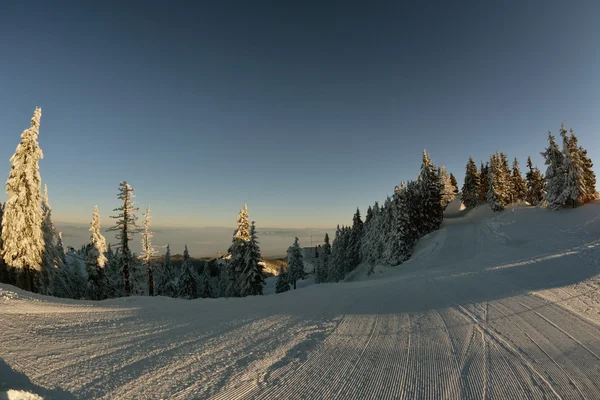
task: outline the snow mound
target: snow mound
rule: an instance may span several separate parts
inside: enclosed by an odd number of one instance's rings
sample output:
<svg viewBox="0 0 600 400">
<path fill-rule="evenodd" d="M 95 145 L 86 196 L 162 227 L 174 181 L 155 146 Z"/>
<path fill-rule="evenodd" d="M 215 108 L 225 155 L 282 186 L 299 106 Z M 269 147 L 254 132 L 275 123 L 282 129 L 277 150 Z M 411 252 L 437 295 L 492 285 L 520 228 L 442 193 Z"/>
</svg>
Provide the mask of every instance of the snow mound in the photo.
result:
<svg viewBox="0 0 600 400">
<path fill-rule="evenodd" d="M 450 203 L 448 205 L 444 212 L 444 217 L 447 218 L 452 218 L 457 217 L 463 214 L 463 213 L 466 208 L 460 199 L 460 196 L 454 200 Z"/>
</svg>

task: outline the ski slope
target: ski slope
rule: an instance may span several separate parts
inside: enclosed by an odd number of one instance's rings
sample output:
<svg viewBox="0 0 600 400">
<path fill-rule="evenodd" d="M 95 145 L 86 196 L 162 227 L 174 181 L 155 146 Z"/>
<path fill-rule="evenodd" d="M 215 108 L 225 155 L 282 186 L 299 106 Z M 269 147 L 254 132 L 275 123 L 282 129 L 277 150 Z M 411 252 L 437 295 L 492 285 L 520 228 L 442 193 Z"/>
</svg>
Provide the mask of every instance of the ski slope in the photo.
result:
<svg viewBox="0 0 600 400">
<path fill-rule="evenodd" d="M 306 286 L 294 292 L 253 298 L 193 300 L 136 297 L 97 302 L 59 300 L 29 294 L 7 285 L 0 285 L 0 390 L 24 391 L 44 398 L 89 399 L 400 399 L 478 398 L 489 399 L 600 399 L 600 203 L 558 212 L 524 207 L 494 215 L 484 207 L 467 213 L 459 209 L 444 222 L 441 230 L 421 239 L 410 262 L 395 268 L 378 267 L 375 275 L 354 274 L 352 282 Z"/>
</svg>

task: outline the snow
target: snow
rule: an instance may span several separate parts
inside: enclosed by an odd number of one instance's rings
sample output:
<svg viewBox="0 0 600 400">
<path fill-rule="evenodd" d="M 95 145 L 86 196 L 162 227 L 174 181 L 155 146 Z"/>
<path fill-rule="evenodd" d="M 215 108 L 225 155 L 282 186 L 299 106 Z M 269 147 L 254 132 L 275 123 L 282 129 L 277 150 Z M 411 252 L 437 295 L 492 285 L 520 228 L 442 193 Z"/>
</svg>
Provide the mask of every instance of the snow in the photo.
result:
<svg viewBox="0 0 600 400">
<path fill-rule="evenodd" d="M 409 261 L 396 267 L 378 266 L 370 277 L 364 264 L 344 283 L 312 284 L 312 277 L 298 282 L 299 289 L 275 295 L 242 298 L 185 300 L 160 297 L 132 297 L 98 302 L 57 299 L 25 292 L 9 285 L 0 284 L 0 322 L 2 338 L 0 349 L 0 399 L 4 390 L 20 390 L 49 398 L 110 399 L 151 398 L 256 399 L 537 398 L 600 398 L 600 201 L 582 207 L 555 211 L 521 205 L 495 214 L 485 206 L 462 212 L 460 217 L 445 219 L 441 229 L 421 239 Z M 270 278 L 265 293 L 274 285 Z"/>
</svg>

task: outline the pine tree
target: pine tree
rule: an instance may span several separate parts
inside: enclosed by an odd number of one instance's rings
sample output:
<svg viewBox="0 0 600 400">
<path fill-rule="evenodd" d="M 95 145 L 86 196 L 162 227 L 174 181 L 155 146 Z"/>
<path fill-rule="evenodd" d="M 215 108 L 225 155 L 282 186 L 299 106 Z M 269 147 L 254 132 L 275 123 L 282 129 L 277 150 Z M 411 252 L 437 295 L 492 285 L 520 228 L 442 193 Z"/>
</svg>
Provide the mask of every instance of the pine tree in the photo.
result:
<svg viewBox="0 0 600 400">
<path fill-rule="evenodd" d="M 421 186 L 423 216 L 421 228 L 421 236 L 438 229 L 441 225 L 443 218 L 443 210 L 441 204 L 441 193 L 440 186 L 435 167 L 428 153 L 424 150 L 423 155 L 423 160 L 419 177 L 419 182 Z"/>
<path fill-rule="evenodd" d="M 57 247 L 56 245 L 57 254 L 60 260 L 63 264 L 66 264 L 66 256 L 63 239 L 62 236 L 62 232 L 58 232 L 57 237 Z"/>
<path fill-rule="evenodd" d="M 487 161 L 484 167 L 483 162 L 481 162 L 479 173 L 479 177 L 478 202 L 479 204 L 483 204 L 487 203 L 487 195 L 489 191 L 489 179 L 490 169 L 489 164 Z"/>
<path fill-rule="evenodd" d="M 513 193 L 514 197 L 514 201 L 522 201 L 526 199 L 527 193 L 527 189 L 526 182 L 523 178 L 520 171 L 519 164 L 516 157 L 513 162 L 513 166 L 511 180 Z"/>
<path fill-rule="evenodd" d="M 82 269 L 81 265 L 79 261 L 76 257 L 72 257 L 70 261 L 71 262 L 66 265 L 70 272 L 71 281 L 70 292 L 74 299 L 79 299 L 84 298 L 86 293 L 87 283 L 82 273 Z"/>
<path fill-rule="evenodd" d="M 122 267 L 124 294 L 126 297 L 132 295 L 132 286 L 130 272 L 134 259 L 129 248 L 129 243 L 133 238 L 133 234 L 140 232 L 137 223 L 137 217 L 135 213 L 140 210 L 135 205 L 134 201 L 135 195 L 133 194 L 134 190 L 126 181 L 122 181 L 119 186 L 118 199 L 124 202 L 122 206 L 113 210 L 119 214 L 110 217 L 117 220 L 116 225 L 108 230 L 109 232 L 113 231 L 117 232 L 116 237 L 120 242 L 121 252 L 120 260 Z"/>
<path fill-rule="evenodd" d="M 207 262 L 204 266 L 202 273 L 199 278 L 199 282 L 198 295 L 201 298 L 209 298 L 216 297 L 215 289 L 213 279 L 210 272 L 210 267 Z"/>
<path fill-rule="evenodd" d="M 6 185 L 8 200 L 5 204 L 2 224 L 3 258 L 7 265 L 15 270 L 17 277 L 16 284 L 23 289 L 36 292 L 44 291 L 40 274 L 42 267 L 42 256 L 44 249 L 44 243 L 42 231 L 42 210 L 40 206 L 41 196 L 41 178 L 39 172 L 39 160 L 44 157 L 37 140 L 39 133 L 41 114 L 41 109 L 37 107 L 31 120 L 31 126 L 20 135 L 22 139 L 10 161 L 12 166 Z"/>
<path fill-rule="evenodd" d="M 480 178 L 477 168 L 471 156 L 466 166 L 466 170 L 464 182 L 462 189 L 461 201 L 467 208 L 471 208 L 476 206 L 479 202 Z"/>
<path fill-rule="evenodd" d="M 457 195 L 458 197 L 459 190 L 457 181 L 453 173 L 450 173 L 450 180 L 451 184 L 454 189 L 453 190 L 456 199 Z"/>
<path fill-rule="evenodd" d="M 161 271 L 158 277 L 158 285 L 157 292 L 159 295 L 171 297 L 176 297 L 178 293 L 178 285 L 177 281 L 179 274 L 175 270 L 174 266 L 171 261 L 171 256 L 170 245 L 167 245 L 166 252 L 163 260 L 162 267 Z"/>
<path fill-rule="evenodd" d="M 442 165 L 438 170 L 438 176 L 440 188 L 441 204 L 442 210 L 445 210 L 448 205 L 456 198 L 455 188 L 447 172 L 446 167 Z"/>
<path fill-rule="evenodd" d="M 304 278 L 304 269 L 303 258 L 299 244 L 299 239 L 296 237 L 293 245 L 288 250 L 288 267 L 289 281 L 295 291 L 296 285 L 297 280 Z"/>
<path fill-rule="evenodd" d="M 563 149 L 565 182 L 565 186 L 560 198 L 560 203 L 565 204 L 569 204 L 575 207 L 584 203 L 587 197 L 586 186 L 584 179 L 584 165 L 579 148 L 577 139 L 572 129 L 570 131 L 570 137 L 566 135 L 566 132 L 561 132 L 563 140 Z"/>
<path fill-rule="evenodd" d="M 343 279 L 345 274 L 345 259 L 344 255 L 345 250 L 343 229 L 338 225 L 332 247 L 330 263 L 329 264 L 329 274 L 328 281 L 333 282 L 337 282 Z M 289 260 L 288 262 L 288 272 L 290 267 Z M 290 253 L 288 249 L 288 258 Z"/>
<path fill-rule="evenodd" d="M 155 284 L 152 261 L 157 253 L 155 246 L 152 245 L 152 240 L 154 233 L 150 229 L 151 222 L 150 207 L 149 205 L 144 215 L 144 222 L 141 241 L 142 247 L 141 253 L 139 259 L 147 271 L 148 283 L 148 292 L 149 296 L 154 296 L 154 290 Z"/>
<path fill-rule="evenodd" d="M 64 284 L 58 281 L 63 277 L 59 274 L 58 255 L 56 251 L 56 232 L 51 215 L 52 211 L 49 203 L 47 185 L 44 185 L 44 191 L 41 204 L 42 210 L 42 230 L 44 245 L 44 250 L 42 256 L 42 277 L 45 289 L 42 293 L 56 296 L 61 290 L 64 294 Z M 57 293 L 53 292 L 55 287 L 57 288 Z"/>
<path fill-rule="evenodd" d="M 281 265 L 279 270 L 279 274 L 277 278 L 276 285 L 275 293 L 277 294 L 285 292 L 290 290 L 290 285 L 287 272 L 284 270 L 284 266 L 282 265 Z"/>
<path fill-rule="evenodd" d="M 596 176 L 593 170 L 593 163 L 591 159 L 587 156 L 587 150 L 580 146 L 579 149 L 583 167 L 583 178 L 585 186 L 585 190 L 586 194 L 585 201 L 586 203 L 597 199 L 598 194 L 596 190 Z"/>
<path fill-rule="evenodd" d="M 498 185 L 498 190 L 504 207 L 514 201 L 515 197 L 515 193 L 512 184 L 512 179 L 511 172 L 507 157 L 504 153 L 500 152 L 499 154 L 500 158 L 499 167 L 499 174 L 497 183 Z"/>
<path fill-rule="evenodd" d="M 411 224 L 409 210 L 409 198 L 406 184 L 404 182 L 395 191 L 391 204 L 391 212 L 392 222 L 389 236 L 386 242 L 386 249 L 384 258 L 387 264 L 394 266 L 400 264 L 405 261 L 410 257 L 414 243 L 414 239 L 410 225 Z"/>
<path fill-rule="evenodd" d="M 188 249 L 186 244 L 183 256 L 183 262 L 181 268 L 181 274 L 178 281 L 178 289 L 179 297 L 187 299 L 194 299 L 199 297 L 198 288 L 200 278 L 199 277 L 190 259 Z"/>
<path fill-rule="evenodd" d="M 489 187 L 487 197 L 487 201 L 493 211 L 503 211 L 505 204 L 503 198 L 502 191 L 504 187 L 502 183 L 502 174 L 501 165 L 502 161 L 500 155 L 497 153 L 493 155 L 492 154 L 489 165 L 488 180 Z"/>
<path fill-rule="evenodd" d="M 98 206 L 95 206 L 91 226 L 89 230 L 91 232 L 90 241 L 86 249 L 86 271 L 88 275 L 88 279 L 85 297 L 91 300 L 103 300 L 114 296 L 114 291 L 106 272 L 107 260 L 105 253 L 107 250 L 106 241 L 101 232 L 100 219 L 98 210 Z"/>
<path fill-rule="evenodd" d="M 317 262 L 315 278 L 316 283 L 322 283 L 327 282 L 328 278 L 328 269 L 330 261 L 331 249 L 330 240 L 328 234 L 326 233 L 324 238 L 324 242 Z"/>
<path fill-rule="evenodd" d="M 357 208 L 356 212 L 353 217 L 353 223 L 349 246 L 349 254 L 350 262 L 348 266 L 350 270 L 354 269 L 355 267 L 359 265 L 361 260 L 360 255 L 361 242 L 363 237 L 364 231 L 364 225 L 362 221 L 359 209 Z"/>
<path fill-rule="evenodd" d="M 241 274 L 244 267 L 244 262 L 245 248 L 251 238 L 250 231 L 250 224 L 248 214 L 247 206 L 245 203 L 237 218 L 237 225 L 229 251 L 231 257 L 226 267 L 227 269 L 227 274 L 226 278 L 227 282 L 227 297 L 239 297 L 240 295 Z"/>
<path fill-rule="evenodd" d="M 258 239 L 256 232 L 255 222 L 252 221 L 250 232 L 250 240 L 245 247 L 244 261 L 244 265 L 241 276 L 240 293 L 242 297 L 248 296 L 259 295 L 263 294 L 264 279 L 262 274 L 263 270 L 261 263 L 261 257 Z"/>
<path fill-rule="evenodd" d="M 546 171 L 545 178 L 546 195 L 545 200 L 550 209 L 556 209 L 562 207 L 561 198 L 562 194 L 565 188 L 564 157 L 562 153 L 556 144 L 554 136 L 549 131 L 548 136 L 548 140 L 549 144 L 545 151 L 540 154 L 545 158 L 545 164 L 548 166 Z M 564 123 L 561 127 L 561 135 L 565 134 Z"/>
<path fill-rule="evenodd" d="M 527 166 L 529 170 L 526 174 L 527 187 L 527 191 L 526 200 L 529 204 L 533 205 L 537 205 L 543 200 L 545 195 L 544 190 L 544 180 L 538 168 L 533 168 L 531 160 L 531 157 L 528 157 Z"/>
</svg>

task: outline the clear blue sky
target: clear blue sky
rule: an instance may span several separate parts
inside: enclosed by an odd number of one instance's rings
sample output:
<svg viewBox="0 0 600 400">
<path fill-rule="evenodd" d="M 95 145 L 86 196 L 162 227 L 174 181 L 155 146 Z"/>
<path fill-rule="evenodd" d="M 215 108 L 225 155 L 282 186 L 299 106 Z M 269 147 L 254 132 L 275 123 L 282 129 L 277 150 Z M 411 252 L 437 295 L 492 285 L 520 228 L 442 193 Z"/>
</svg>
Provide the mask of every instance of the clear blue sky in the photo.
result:
<svg viewBox="0 0 600 400">
<path fill-rule="evenodd" d="M 36 106 L 43 107 L 40 142 L 46 158 L 41 161 L 42 180 L 48 184 L 55 220 L 87 222 L 98 203 L 105 226 L 115 206 L 118 182 L 127 179 L 136 189 L 140 207 L 151 203 L 157 225 L 233 226 L 238 209 L 247 201 L 251 217 L 262 227 L 328 227 L 350 222 L 354 210 L 384 199 L 400 181 L 416 177 L 423 148 L 427 148 L 436 164 L 445 164 L 461 181 L 469 155 L 479 161 L 498 149 L 520 160 L 523 168 L 528 154 L 539 164 L 548 129 L 556 132 L 562 120 L 574 129 L 594 160 L 600 164 L 600 2 L 532 1 L 349 2 L 213 1 L 182 2 L 130 1 L 3 1 L 0 5 L 0 161 L 0 176 L 8 176 L 11 156 Z"/>
</svg>

